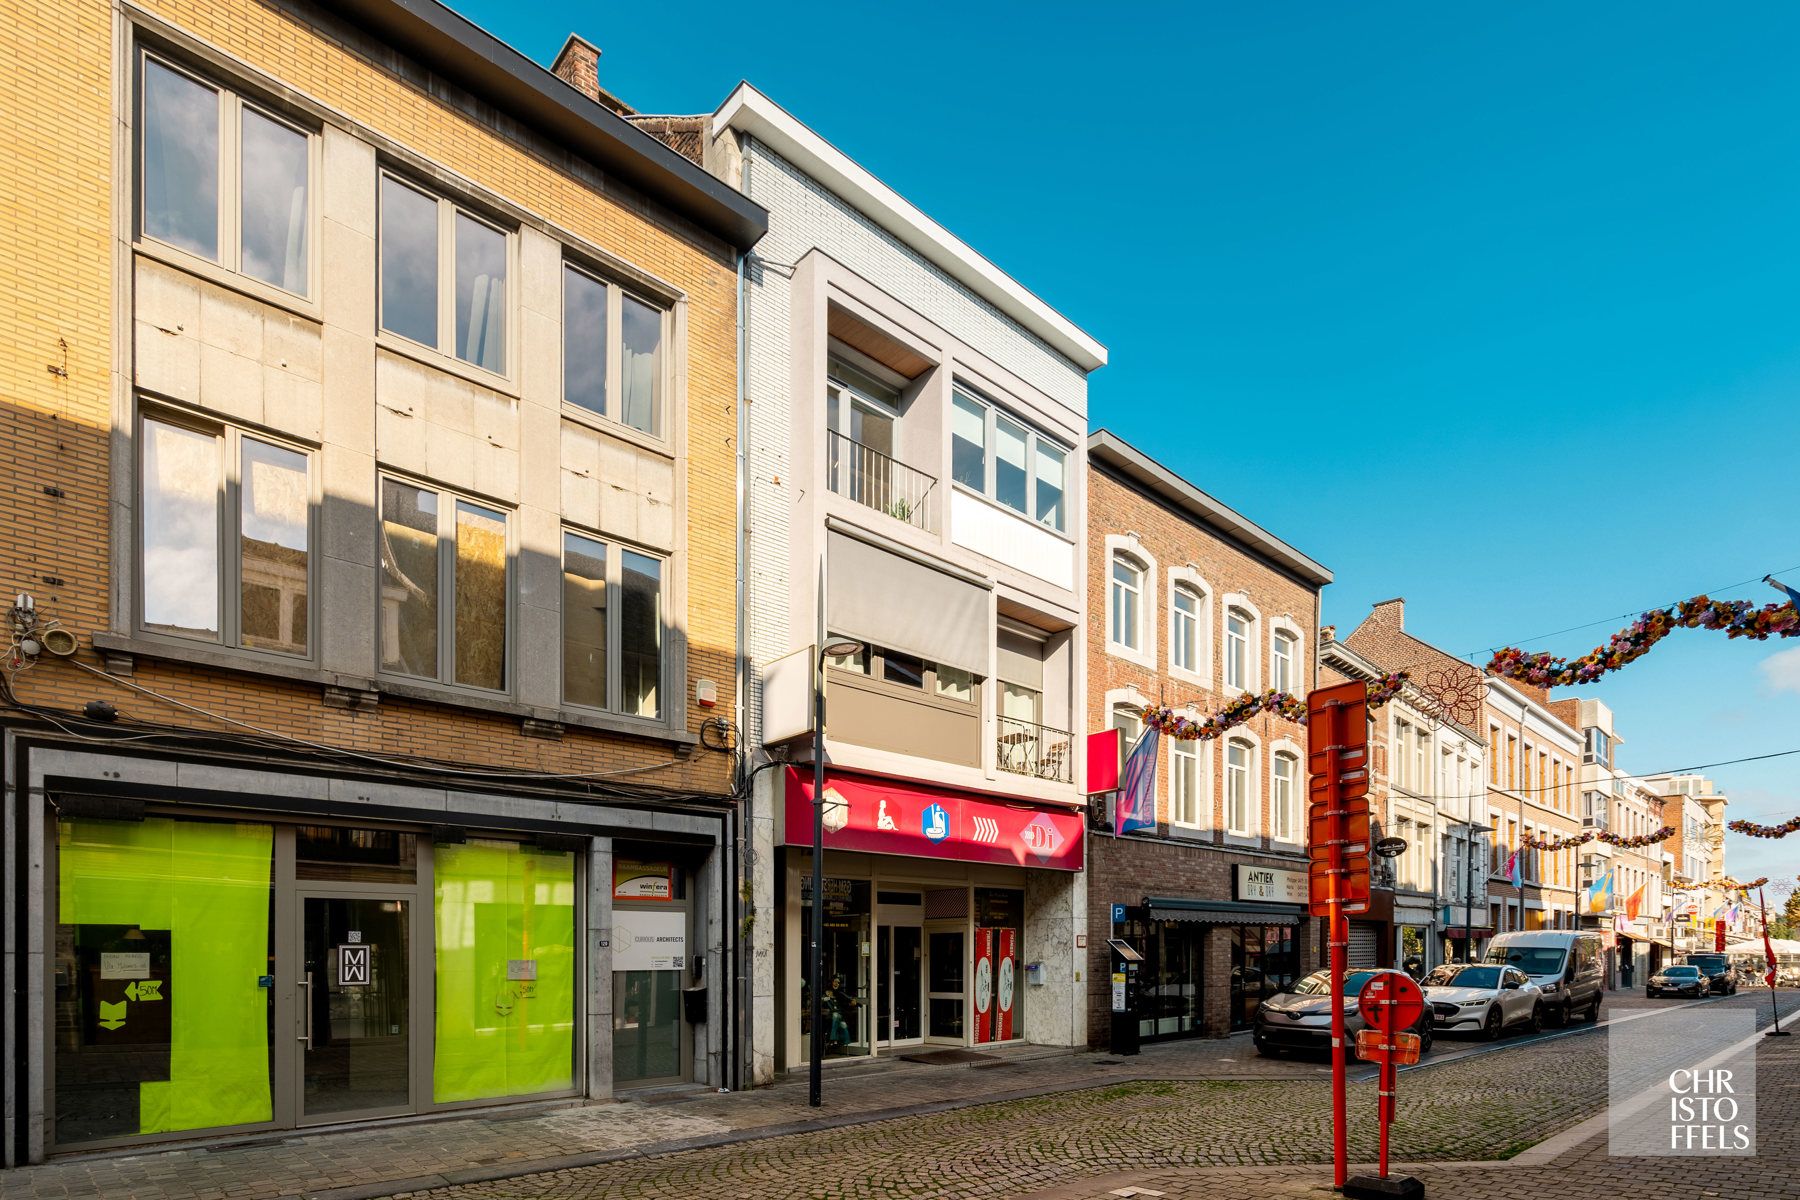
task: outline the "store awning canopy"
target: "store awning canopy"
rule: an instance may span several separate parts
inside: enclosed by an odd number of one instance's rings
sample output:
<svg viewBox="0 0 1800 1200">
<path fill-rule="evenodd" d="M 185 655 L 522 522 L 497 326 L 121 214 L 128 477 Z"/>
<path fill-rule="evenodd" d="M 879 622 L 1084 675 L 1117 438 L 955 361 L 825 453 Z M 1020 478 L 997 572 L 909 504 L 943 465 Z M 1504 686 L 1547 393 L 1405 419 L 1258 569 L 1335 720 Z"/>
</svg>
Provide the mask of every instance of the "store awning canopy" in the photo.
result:
<svg viewBox="0 0 1800 1200">
<path fill-rule="evenodd" d="M 1199 900 L 1185 898 L 1149 896 L 1144 900 L 1150 919 L 1160 921 L 1190 922 L 1208 924 L 1293 926 L 1306 920 L 1303 906 L 1290 904 L 1268 904 L 1239 901 Z"/>
</svg>

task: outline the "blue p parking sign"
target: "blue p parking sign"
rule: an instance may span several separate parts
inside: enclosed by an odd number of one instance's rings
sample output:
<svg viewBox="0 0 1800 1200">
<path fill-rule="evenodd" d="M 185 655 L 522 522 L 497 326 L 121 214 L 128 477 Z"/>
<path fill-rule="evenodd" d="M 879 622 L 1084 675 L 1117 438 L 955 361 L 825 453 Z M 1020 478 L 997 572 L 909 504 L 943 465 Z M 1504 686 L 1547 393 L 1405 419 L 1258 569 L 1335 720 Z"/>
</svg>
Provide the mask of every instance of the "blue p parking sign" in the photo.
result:
<svg viewBox="0 0 1800 1200">
<path fill-rule="evenodd" d="M 1126 919 L 1126 905 L 1122 903 L 1113 903 L 1111 906 L 1111 921 L 1114 926 L 1125 923 Z"/>
</svg>

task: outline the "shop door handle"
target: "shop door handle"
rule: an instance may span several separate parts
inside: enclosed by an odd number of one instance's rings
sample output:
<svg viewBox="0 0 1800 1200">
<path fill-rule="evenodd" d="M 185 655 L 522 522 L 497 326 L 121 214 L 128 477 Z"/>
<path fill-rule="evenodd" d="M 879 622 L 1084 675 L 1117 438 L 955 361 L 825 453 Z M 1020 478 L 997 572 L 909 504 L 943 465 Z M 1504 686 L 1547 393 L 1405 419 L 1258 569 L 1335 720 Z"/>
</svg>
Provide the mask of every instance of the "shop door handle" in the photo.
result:
<svg viewBox="0 0 1800 1200">
<path fill-rule="evenodd" d="M 308 1052 L 313 1051 L 312 1001 L 313 973 L 308 970 L 299 985 L 306 989 L 303 1010 L 303 1021 L 304 1033 L 298 1036 L 297 1040 L 305 1043 Z"/>
</svg>

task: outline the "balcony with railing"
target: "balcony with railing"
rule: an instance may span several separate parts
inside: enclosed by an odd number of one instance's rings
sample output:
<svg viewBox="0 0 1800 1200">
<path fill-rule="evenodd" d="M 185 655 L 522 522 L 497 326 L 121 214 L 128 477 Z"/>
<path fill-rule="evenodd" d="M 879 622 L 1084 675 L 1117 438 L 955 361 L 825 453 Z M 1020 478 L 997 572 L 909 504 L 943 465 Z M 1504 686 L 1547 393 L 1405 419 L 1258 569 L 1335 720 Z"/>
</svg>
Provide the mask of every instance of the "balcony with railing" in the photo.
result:
<svg viewBox="0 0 1800 1200">
<path fill-rule="evenodd" d="M 1018 718 L 1001 716 L 996 718 L 996 765 L 1000 771 L 1051 782 L 1073 783 L 1072 741 L 1070 733 Z"/>
<path fill-rule="evenodd" d="M 827 476 L 831 491 L 929 533 L 938 532 L 932 510 L 937 479 L 834 430 L 827 430 Z"/>
</svg>

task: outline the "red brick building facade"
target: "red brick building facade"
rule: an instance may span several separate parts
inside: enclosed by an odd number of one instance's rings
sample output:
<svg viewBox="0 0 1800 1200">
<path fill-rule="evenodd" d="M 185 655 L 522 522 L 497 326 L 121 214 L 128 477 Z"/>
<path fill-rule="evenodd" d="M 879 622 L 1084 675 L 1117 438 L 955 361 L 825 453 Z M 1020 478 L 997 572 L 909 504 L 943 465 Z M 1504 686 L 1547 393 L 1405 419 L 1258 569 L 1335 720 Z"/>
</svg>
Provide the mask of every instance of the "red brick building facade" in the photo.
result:
<svg viewBox="0 0 1800 1200">
<path fill-rule="evenodd" d="M 1213 742 L 1160 740 L 1156 778 L 1156 825 L 1121 836 L 1113 834 L 1116 797 L 1095 797 L 1088 863 L 1089 1035 L 1095 1044 L 1107 1040 L 1113 1019 L 1113 961 L 1107 939 L 1118 936 L 1143 954 L 1135 995 L 1137 1026 L 1142 1037 L 1218 1036 L 1246 1025 L 1263 997 L 1317 966 L 1320 944 L 1299 900 L 1304 890 L 1305 729 L 1264 714 Z M 1144 706 L 1165 705 L 1198 718 L 1217 711 L 1239 694 L 1276 688 L 1302 695 L 1314 686 L 1320 590 L 1332 579 L 1328 570 L 1103 430 L 1090 438 L 1087 689 L 1090 729 L 1121 728 L 1134 746 Z"/>
</svg>

